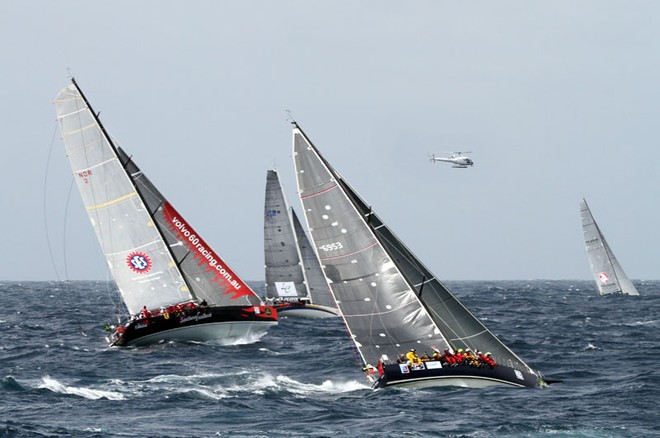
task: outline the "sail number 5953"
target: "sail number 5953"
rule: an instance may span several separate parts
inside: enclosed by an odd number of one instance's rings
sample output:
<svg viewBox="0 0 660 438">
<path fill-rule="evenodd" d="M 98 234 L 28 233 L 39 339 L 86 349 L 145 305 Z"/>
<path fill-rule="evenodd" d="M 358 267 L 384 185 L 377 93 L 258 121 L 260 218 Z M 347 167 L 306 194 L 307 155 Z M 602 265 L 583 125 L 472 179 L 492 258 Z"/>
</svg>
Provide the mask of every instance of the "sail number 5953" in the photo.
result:
<svg viewBox="0 0 660 438">
<path fill-rule="evenodd" d="M 324 250 L 322 251 L 327 252 L 343 248 L 343 246 L 341 242 L 336 242 L 327 244 L 319 246 L 319 249 Z"/>
</svg>

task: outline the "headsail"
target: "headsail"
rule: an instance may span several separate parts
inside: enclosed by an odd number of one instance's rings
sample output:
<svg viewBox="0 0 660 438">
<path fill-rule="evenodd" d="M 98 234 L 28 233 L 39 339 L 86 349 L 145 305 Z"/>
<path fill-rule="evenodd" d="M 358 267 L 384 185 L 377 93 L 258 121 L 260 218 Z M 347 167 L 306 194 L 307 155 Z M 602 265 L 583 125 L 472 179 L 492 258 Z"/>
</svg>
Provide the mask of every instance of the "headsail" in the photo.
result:
<svg viewBox="0 0 660 438">
<path fill-rule="evenodd" d="M 581 216 L 586 248 L 589 261 L 597 286 L 601 295 L 613 293 L 621 293 L 629 295 L 640 295 L 635 287 L 628 278 L 617 260 L 594 219 L 585 199 L 581 200 Z"/>
<path fill-rule="evenodd" d="M 294 210 L 290 208 L 291 217 L 296 235 L 303 267 L 304 268 L 307 285 L 312 303 L 317 305 L 336 309 L 337 305 L 331 293 L 326 280 L 317 255 L 306 234 Z"/>
<path fill-rule="evenodd" d="M 520 370 L 534 373 L 531 369 L 478 321 L 430 272 L 403 244 L 323 157 L 295 122 L 293 128 L 293 150 L 299 192 L 312 238 L 318 251 L 320 260 L 349 331 L 365 363 L 375 363 L 383 354 L 393 361 L 398 354 L 413 348 L 420 350 L 469 348 L 492 352 L 499 362 Z"/>
<path fill-rule="evenodd" d="M 109 266 L 126 306 L 131 314 L 137 314 L 143 306 L 152 309 L 198 298 L 220 304 L 230 299 L 245 296 L 248 302 L 259 303 L 259 298 L 235 276 L 196 234 L 124 153 L 115 146 L 77 85 L 74 80 L 69 86 L 61 90 L 55 101 L 58 120 L 72 169 L 85 206 Z M 242 299 L 238 304 L 246 304 Z"/>
<path fill-rule="evenodd" d="M 176 210 L 156 188 L 132 160 L 121 148 L 117 148 L 118 154 L 127 171 L 150 212 L 158 229 L 168 245 L 174 258 L 194 297 L 200 301 L 205 299 L 209 305 L 223 306 L 236 305 L 259 305 L 262 301 L 256 294 L 241 278 L 237 276 L 218 254 L 214 251 Z"/>
</svg>

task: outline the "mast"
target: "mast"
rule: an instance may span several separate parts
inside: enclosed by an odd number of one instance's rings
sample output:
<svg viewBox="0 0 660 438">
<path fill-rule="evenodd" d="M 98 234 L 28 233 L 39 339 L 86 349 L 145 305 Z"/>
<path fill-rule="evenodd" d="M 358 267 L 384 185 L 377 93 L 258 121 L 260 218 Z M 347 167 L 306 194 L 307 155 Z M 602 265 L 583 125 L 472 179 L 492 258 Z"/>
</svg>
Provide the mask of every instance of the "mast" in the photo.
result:
<svg viewBox="0 0 660 438">
<path fill-rule="evenodd" d="M 136 185 L 132 175 L 128 174 L 126 166 L 131 161 L 131 157 L 128 157 L 128 159 L 125 163 L 120 160 L 120 153 L 109 134 L 108 134 L 97 113 L 95 113 L 91 105 L 82 91 L 75 79 L 72 76 L 71 81 L 80 95 L 95 121 L 99 127 L 105 139 L 108 143 L 118 160 L 129 177 L 129 179 L 134 188 L 137 195 L 151 218 L 155 220 L 154 215 L 147 206 L 147 203 L 143 195 Z M 188 292 L 192 298 L 196 301 L 198 300 L 193 291 L 193 289 L 186 278 L 181 271 L 179 262 L 177 262 L 171 249 L 164 236 L 160 227 L 155 227 L 158 233 L 165 244 L 165 246 L 171 258 L 175 263 L 180 275 L 186 286 Z"/>
</svg>

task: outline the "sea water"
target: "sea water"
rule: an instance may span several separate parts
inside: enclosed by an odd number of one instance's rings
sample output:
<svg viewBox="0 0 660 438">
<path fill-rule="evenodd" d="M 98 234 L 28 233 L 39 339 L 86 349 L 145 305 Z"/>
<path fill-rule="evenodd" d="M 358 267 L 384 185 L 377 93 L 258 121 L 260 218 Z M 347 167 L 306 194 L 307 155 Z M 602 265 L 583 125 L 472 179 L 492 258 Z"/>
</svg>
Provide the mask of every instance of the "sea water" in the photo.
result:
<svg viewBox="0 0 660 438">
<path fill-rule="evenodd" d="M 366 436 L 533 437 L 539 436 L 618 437 L 660 436 L 657 402 L 660 391 L 660 315 L 660 281 L 635 282 L 641 296 L 599 296 L 592 281 L 508 281 L 448 282 L 448 286 L 483 323 L 533 368 L 550 378 L 564 381 L 543 389 L 488 388 L 484 389 L 449 388 L 372 390 L 365 380 L 341 319 L 316 320 L 284 318 L 255 344 L 224 346 L 205 343 L 166 343 L 140 348 L 107 348 L 104 324 L 116 322 L 119 302 L 112 282 L 0 282 L 0 437 L 126 437 L 130 436 L 197 437 L 302 437 Z M 259 291 L 263 291 L 259 283 L 251 283 Z"/>
</svg>

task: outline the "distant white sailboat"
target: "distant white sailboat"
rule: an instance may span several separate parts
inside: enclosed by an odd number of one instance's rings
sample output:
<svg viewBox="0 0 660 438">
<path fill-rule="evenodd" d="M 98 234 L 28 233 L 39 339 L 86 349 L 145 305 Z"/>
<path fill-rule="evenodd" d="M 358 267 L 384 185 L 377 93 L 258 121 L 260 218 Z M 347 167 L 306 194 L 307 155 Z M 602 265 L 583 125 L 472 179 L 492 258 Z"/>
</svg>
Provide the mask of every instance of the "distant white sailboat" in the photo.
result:
<svg viewBox="0 0 660 438">
<path fill-rule="evenodd" d="M 626 275 L 623 269 L 617 260 L 594 219 L 585 198 L 581 202 L 581 216 L 587 254 L 592 271 L 600 294 L 602 295 L 615 293 L 619 293 L 629 295 L 639 295 L 638 291 Z"/>
<path fill-rule="evenodd" d="M 196 341 L 245 342 L 257 338 L 277 322 L 277 311 L 271 306 L 264 306 L 260 298 L 236 275 L 162 195 L 128 155 L 113 142 L 76 82 L 72 80 L 71 84 L 60 91 L 55 102 L 57 116 L 66 150 L 82 199 L 110 269 L 130 316 L 111 333 L 110 345 L 141 345 L 171 340 Z"/>
<path fill-rule="evenodd" d="M 288 205 L 276 170 L 268 170 L 265 197 L 264 232 L 265 272 L 266 280 L 266 300 L 276 307 L 280 316 L 296 316 L 312 318 L 325 318 L 337 316 L 338 311 L 316 254 L 307 237 L 294 210 Z"/>
</svg>

